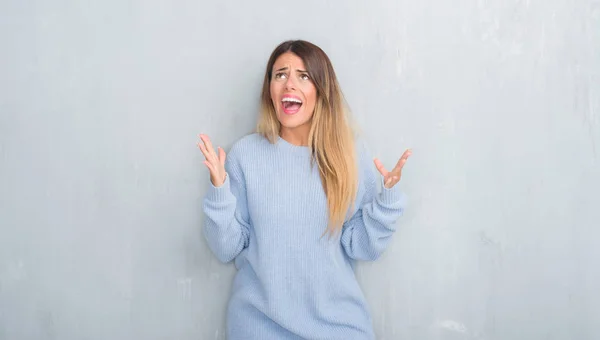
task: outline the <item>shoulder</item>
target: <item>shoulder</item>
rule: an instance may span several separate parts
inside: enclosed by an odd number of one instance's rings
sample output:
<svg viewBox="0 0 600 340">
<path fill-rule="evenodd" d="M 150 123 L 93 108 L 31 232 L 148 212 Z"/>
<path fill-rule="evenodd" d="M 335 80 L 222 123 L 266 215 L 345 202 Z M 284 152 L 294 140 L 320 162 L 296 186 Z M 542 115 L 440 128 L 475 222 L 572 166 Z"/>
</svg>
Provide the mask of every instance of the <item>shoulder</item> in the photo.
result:
<svg viewBox="0 0 600 340">
<path fill-rule="evenodd" d="M 226 154 L 226 167 L 230 169 L 235 168 L 241 170 L 258 161 L 257 160 L 259 155 L 263 153 L 261 151 L 269 147 L 270 143 L 265 137 L 258 133 L 252 133 L 242 137 L 234 142 Z"/>
<path fill-rule="evenodd" d="M 271 143 L 264 137 L 258 133 L 252 133 L 242 137 L 233 143 L 228 153 L 228 157 L 230 155 L 236 158 L 244 158 L 244 156 L 251 156 L 254 152 L 267 146 Z"/>
</svg>

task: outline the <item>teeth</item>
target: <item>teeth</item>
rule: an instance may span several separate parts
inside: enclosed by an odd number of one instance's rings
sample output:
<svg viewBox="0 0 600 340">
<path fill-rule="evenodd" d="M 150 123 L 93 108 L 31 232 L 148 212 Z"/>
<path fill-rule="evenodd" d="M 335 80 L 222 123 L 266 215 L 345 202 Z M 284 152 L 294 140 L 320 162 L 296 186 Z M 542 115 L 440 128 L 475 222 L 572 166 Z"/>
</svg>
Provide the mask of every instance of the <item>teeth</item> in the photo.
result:
<svg viewBox="0 0 600 340">
<path fill-rule="evenodd" d="M 300 99 L 286 97 L 282 99 L 282 102 L 294 102 L 302 104 L 302 101 L 298 100 Z"/>
</svg>

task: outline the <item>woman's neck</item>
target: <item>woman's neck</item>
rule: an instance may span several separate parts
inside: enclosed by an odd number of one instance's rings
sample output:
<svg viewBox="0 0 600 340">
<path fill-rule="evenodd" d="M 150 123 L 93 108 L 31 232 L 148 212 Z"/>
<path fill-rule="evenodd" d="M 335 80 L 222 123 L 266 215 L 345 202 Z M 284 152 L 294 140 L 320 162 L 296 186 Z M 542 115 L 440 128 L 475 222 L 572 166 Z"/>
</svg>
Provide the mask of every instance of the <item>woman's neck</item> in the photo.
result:
<svg viewBox="0 0 600 340">
<path fill-rule="evenodd" d="M 291 144 L 299 146 L 308 146 L 308 140 L 309 130 L 305 128 L 301 127 L 296 128 L 291 130 L 286 128 L 282 127 L 279 134 L 281 138 L 282 138 Z"/>
</svg>

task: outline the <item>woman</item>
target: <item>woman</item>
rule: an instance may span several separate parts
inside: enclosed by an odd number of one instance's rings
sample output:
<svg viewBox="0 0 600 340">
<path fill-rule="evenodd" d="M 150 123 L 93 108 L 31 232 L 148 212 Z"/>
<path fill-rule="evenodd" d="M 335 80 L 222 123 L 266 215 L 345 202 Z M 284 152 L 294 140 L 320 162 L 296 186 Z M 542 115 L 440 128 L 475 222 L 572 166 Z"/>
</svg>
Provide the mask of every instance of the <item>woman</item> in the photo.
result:
<svg viewBox="0 0 600 340">
<path fill-rule="evenodd" d="M 376 158 L 374 162 L 381 175 L 378 179 L 371 167 L 371 158 L 363 144 L 356 139 L 345 114 L 342 94 L 329 58 L 320 48 L 306 41 L 286 41 L 275 48 L 267 64 L 261 98 L 261 109 L 257 132 L 242 138 L 233 145 L 228 155 L 220 147 L 215 151 L 208 136 L 202 135 L 199 145 L 210 173 L 211 184 L 204 200 L 206 220 L 204 234 L 213 253 L 224 263 L 234 260 L 237 270 L 228 307 L 227 320 L 228 339 L 374 339 L 370 311 L 354 275 L 354 260 L 375 260 L 383 252 L 395 230 L 394 223 L 402 215 L 405 197 L 398 187 L 402 169 L 411 152 L 406 150 L 392 171 L 387 171 Z M 383 181 L 383 188 L 378 192 L 377 180 Z"/>
</svg>

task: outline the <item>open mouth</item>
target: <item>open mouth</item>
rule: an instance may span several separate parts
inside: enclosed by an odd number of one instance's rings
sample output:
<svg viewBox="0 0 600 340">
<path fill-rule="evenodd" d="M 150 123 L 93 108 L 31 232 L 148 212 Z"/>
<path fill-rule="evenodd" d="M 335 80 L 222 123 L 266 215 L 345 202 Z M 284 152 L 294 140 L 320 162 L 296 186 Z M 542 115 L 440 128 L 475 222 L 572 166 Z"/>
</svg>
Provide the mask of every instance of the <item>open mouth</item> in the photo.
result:
<svg viewBox="0 0 600 340">
<path fill-rule="evenodd" d="M 293 97 L 285 97 L 282 99 L 282 103 L 283 111 L 287 114 L 293 114 L 297 113 L 302 105 L 302 101 L 300 99 Z"/>
</svg>

